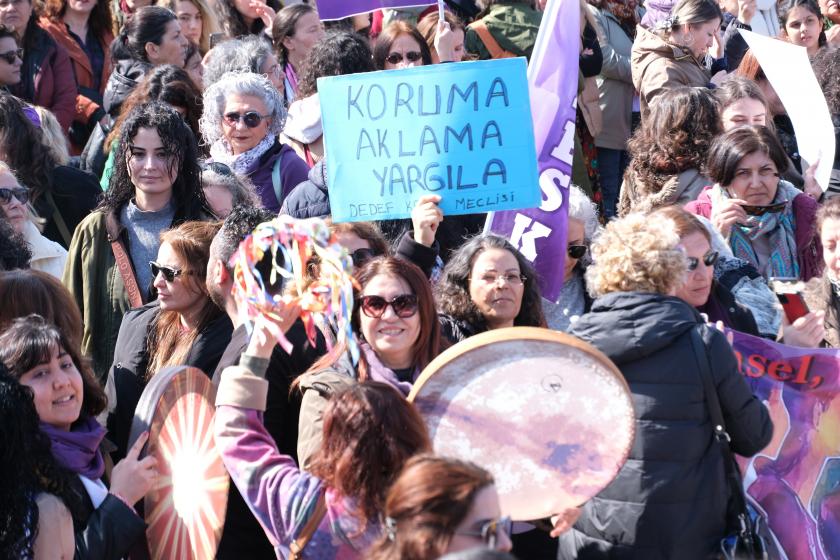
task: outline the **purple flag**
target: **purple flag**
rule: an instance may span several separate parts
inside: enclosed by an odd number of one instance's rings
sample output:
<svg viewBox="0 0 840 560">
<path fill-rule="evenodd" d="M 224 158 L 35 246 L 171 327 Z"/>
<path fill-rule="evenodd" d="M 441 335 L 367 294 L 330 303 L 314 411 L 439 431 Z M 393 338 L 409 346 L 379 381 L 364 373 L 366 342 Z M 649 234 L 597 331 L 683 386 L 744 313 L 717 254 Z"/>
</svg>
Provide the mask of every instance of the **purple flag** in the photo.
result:
<svg viewBox="0 0 840 560">
<path fill-rule="evenodd" d="M 316 0 L 319 16 L 321 20 L 336 20 L 351 16 L 370 12 L 381 9 L 400 8 L 430 5 L 435 4 L 437 0 Z"/>
<path fill-rule="evenodd" d="M 508 238 L 533 264 L 538 274 L 542 296 L 549 300 L 557 301 L 563 284 L 563 275 L 566 244 L 568 205 L 567 198 L 572 169 L 574 142 L 580 35 L 580 3 L 576 0 L 549 0 L 542 21 L 528 70 L 528 77 L 532 116 L 535 136 L 542 201 L 539 208 L 489 214 L 486 229 Z"/>
</svg>

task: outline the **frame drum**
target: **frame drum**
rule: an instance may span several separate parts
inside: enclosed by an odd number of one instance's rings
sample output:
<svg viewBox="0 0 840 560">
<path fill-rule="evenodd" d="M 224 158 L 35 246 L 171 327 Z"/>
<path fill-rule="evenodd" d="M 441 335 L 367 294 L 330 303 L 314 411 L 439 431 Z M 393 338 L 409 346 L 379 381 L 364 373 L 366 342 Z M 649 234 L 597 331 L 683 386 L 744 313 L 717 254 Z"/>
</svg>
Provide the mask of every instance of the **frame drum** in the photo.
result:
<svg viewBox="0 0 840 560">
<path fill-rule="evenodd" d="M 635 419 L 630 391 L 621 373 L 609 359 L 592 346 L 570 335 L 542 328 L 515 327 L 489 331 L 472 337 L 448 349 L 427 366 L 416 382 L 409 396 L 425 420 L 436 453 L 473 462 L 493 473 L 504 514 L 521 521 L 545 518 L 587 501 L 610 483 L 626 460 L 634 439 Z"/>
<path fill-rule="evenodd" d="M 204 560 L 214 557 L 220 540 L 226 512 L 229 478 L 214 441 L 215 389 L 208 377 L 200 369 L 184 366 L 164 368 L 150 380 L 138 402 L 129 440 L 129 448 L 142 432 L 149 431 L 149 438 L 141 456 L 154 455 L 157 459 L 158 481 L 144 499 L 145 520 L 148 526 L 146 533 L 151 558 L 155 560 L 186 559 Z"/>
</svg>

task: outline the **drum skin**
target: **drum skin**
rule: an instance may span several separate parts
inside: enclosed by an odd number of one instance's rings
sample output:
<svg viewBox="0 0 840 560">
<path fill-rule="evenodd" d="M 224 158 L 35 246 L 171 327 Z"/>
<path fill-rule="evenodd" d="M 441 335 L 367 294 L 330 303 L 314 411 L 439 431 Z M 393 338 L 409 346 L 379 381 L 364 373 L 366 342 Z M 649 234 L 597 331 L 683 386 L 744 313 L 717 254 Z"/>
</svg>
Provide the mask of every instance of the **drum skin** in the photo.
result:
<svg viewBox="0 0 840 560">
<path fill-rule="evenodd" d="M 148 525 L 146 535 L 151 558 L 155 560 L 201 560 L 213 558 L 220 540 L 226 512 L 229 478 L 215 444 L 213 426 L 215 411 L 215 389 L 209 378 L 199 369 L 185 366 L 164 368 L 150 380 L 138 403 L 129 440 L 130 446 L 143 431 L 149 431 L 149 438 L 141 456 L 151 455 L 157 457 L 158 481 L 144 499 L 145 520 Z"/>
<path fill-rule="evenodd" d="M 635 432 L 635 418 L 630 391 L 621 373 L 609 359 L 590 345 L 570 335 L 550 330 L 530 327 L 514 327 L 489 331 L 472 337 L 448 349 L 424 369 L 409 395 L 427 424 L 435 453 L 473 462 L 489 470 L 495 479 L 503 513 L 521 521 L 545 518 L 587 501 L 613 480 L 629 454 Z"/>
</svg>

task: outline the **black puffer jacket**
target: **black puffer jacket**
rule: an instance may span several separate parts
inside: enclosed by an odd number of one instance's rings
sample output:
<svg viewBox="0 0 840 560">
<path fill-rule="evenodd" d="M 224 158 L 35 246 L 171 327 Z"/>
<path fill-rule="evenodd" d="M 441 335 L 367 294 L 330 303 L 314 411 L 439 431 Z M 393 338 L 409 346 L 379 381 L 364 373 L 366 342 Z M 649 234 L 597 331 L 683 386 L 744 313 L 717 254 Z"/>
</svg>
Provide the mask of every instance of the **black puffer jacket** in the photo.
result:
<svg viewBox="0 0 840 560">
<path fill-rule="evenodd" d="M 561 536 L 558 559 L 707 559 L 725 534 L 725 516 L 728 496 L 722 454 L 713 437 L 700 371 L 691 346 L 691 330 L 700 329 L 734 452 L 750 457 L 769 443 L 773 426 L 766 408 L 753 395 L 739 371 L 732 351 L 723 334 L 702 324 L 701 316 L 688 304 L 677 298 L 652 293 L 613 293 L 595 300 L 592 311 L 579 319 L 570 332 L 601 350 L 618 366 L 631 388 L 636 416 L 636 437 L 629 458 L 613 482 L 583 507 L 583 513 L 572 530 Z"/>
<path fill-rule="evenodd" d="M 285 214 L 297 219 L 304 219 L 329 216 L 331 211 L 327 187 L 326 159 L 322 159 L 309 171 L 307 180 L 296 186 L 285 199 L 280 210 L 280 214 Z"/>
<path fill-rule="evenodd" d="M 114 120 L 119 115 L 122 104 L 152 67 L 148 62 L 132 59 L 124 59 L 116 62 L 109 78 L 103 95 L 104 101 L 104 108 Z"/>
</svg>

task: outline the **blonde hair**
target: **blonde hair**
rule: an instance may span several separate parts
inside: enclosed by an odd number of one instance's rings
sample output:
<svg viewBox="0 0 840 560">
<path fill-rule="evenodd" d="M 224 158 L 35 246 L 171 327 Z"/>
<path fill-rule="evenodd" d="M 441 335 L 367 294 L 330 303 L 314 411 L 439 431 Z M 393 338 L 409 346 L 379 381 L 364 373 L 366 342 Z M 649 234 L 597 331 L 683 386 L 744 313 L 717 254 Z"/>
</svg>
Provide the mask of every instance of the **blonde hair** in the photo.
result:
<svg viewBox="0 0 840 560">
<path fill-rule="evenodd" d="M 67 139 L 62 131 L 61 127 L 54 114 L 46 108 L 38 106 L 33 106 L 40 119 L 40 128 L 43 138 L 43 143 L 58 164 L 65 165 L 70 161 L 69 147 Z"/>
<path fill-rule="evenodd" d="M 615 292 L 640 292 L 669 294 L 682 282 L 687 269 L 687 261 L 684 252 L 679 248 L 680 240 L 673 221 L 663 216 L 634 213 L 610 222 L 599 237 L 594 242 L 591 250 L 594 263 L 587 269 L 586 278 L 591 294 L 596 297 Z"/>
<path fill-rule="evenodd" d="M 197 45 L 201 56 L 204 56 L 210 49 L 210 34 L 221 32 L 221 27 L 215 14 L 204 0 L 170 0 L 164 4 L 175 13 L 177 14 L 178 1 L 187 1 L 194 5 L 200 14 L 202 19 L 202 31 L 199 45 Z"/>
</svg>

